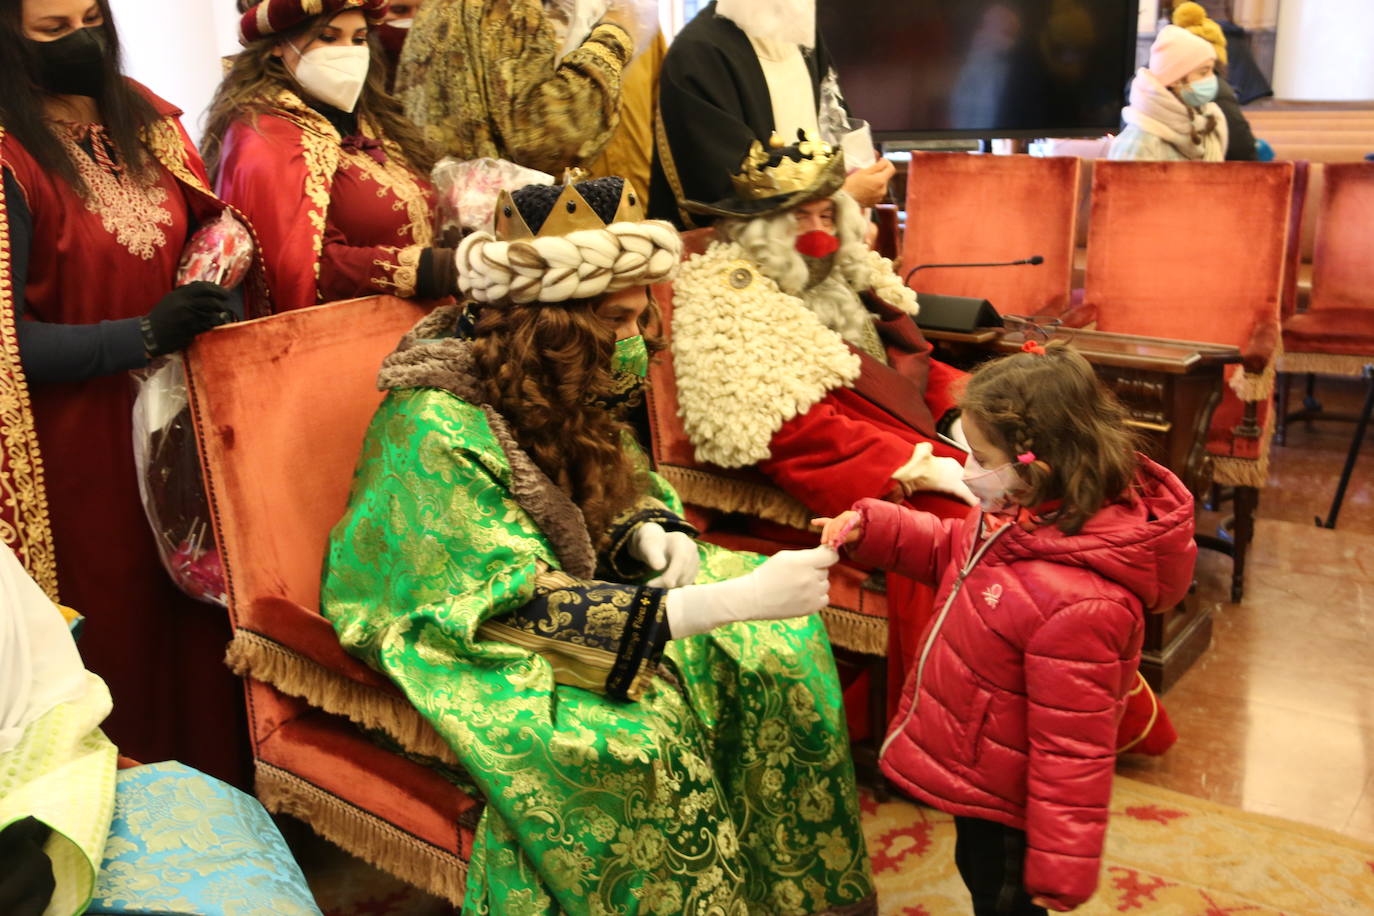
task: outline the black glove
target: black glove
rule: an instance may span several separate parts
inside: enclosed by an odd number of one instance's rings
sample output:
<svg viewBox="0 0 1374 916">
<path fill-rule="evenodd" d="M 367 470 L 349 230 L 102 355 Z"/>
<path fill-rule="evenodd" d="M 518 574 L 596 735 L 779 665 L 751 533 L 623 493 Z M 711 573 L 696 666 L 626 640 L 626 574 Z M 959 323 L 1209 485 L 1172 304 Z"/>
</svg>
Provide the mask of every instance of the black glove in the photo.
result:
<svg viewBox="0 0 1374 916">
<path fill-rule="evenodd" d="M 141 321 L 145 347 L 150 358 L 180 350 L 186 346 L 200 333 L 233 320 L 234 316 L 230 310 L 228 290 L 216 284 L 197 281 L 173 290 L 163 297 Z"/>
<path fill-rule="evenodd" d="M 11 916 L 41 916 L 49 904 L 55 889 L 55 880 L 51 863 L 43 848 L 50 831 L 50 827 L 29 816 L 13 823 L 0 832 L 0 879 L 0 911 Z"/>
</svg>

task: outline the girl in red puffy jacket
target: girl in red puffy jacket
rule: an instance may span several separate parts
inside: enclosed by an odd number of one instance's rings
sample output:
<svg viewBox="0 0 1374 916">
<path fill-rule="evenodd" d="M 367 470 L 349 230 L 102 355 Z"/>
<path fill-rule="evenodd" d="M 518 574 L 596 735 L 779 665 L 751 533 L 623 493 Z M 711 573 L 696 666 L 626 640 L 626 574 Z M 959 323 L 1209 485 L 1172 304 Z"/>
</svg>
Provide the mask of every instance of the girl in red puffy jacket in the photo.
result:
<svg viewBox="0 0 1374 916">
<path fill-rule="evenodd" d="M 854 560 L 938 585 L 937 607 L 881 755 L 882 770 L 895 784 L 920 800 L 956 816 L 956 860 L 977 914 L 1033 914 L 1074 909 L 1096 889 L 1107 822 L 1118 724 L 1126 695 L 1136 681 L 1146 613 L 1181 601 L 1193 577 L 1193 499 L 1174 474 L 1136 453 L 1123 408 L 1070 346 L 1053 344 L 987 364 L 972 376 L 959 406 L 970 453 L 964 478 L 983 506 L 965 519 L 948 520 L 880 500 L 864 499 L 836 519 L 818 519 L 825 543 L 846 543 Z"/>
</svg>

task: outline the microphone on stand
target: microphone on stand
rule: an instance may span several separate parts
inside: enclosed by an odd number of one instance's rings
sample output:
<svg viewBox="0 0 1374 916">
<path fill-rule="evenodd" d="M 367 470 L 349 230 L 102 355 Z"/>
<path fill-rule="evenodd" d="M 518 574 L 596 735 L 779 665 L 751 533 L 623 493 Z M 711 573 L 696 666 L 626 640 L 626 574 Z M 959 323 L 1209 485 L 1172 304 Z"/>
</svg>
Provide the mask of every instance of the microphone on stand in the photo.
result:
<svg viewBox="0 0 1374 916">
<path fill-rule="evenodd" d="M 970 333 L 980 328 L 1004 326 L 1002 319 L 993 305 L 985 299 L 924 293 L 920 293 L 920 308 L 914 320 L 921 329 Z M 1001 262 L 922 264 L 914 267 L 907 273 L 905 282 L 909 287 L 911 278 L 917 271 L 939 268 L 962 268 L 1036 266 L 1043 264 L 1045 259 L 1039 254 L 1024 259 Z"/>
<path fill-rule="evenodd" d="M 961 263 L 933 263 L 917 265 L 907 273 L 904 281 L 906 285 L 910 285 L 910 279 L 916 272 L 928 269 L 951 268 L 975 268 L 1021 266 L 1027 265 L 1036 266 L 1043 264 L 1045 259 L 1040 255 L 1035 255 L 1028 258 L 1017 260 L 1001 262 Z"/>
</svg>

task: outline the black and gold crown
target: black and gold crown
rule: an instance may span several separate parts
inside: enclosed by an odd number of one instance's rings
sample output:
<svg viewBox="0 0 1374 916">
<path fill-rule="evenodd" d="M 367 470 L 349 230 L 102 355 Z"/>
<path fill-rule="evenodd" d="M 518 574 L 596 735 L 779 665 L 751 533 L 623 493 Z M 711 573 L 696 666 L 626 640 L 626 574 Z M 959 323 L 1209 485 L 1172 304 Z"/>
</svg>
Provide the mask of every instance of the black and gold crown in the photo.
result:
<svg viewBox="0 0 1374 916">
<path fill-rule="evenodd" d="M 576 231 L 605 228 L 616 222 L 639 222 L 646 218 L 643 198 L 628 181 L 618 177 L 584 180 L 585 173 L 578 168 L 565 171 L 563 185 L 531 186 L 512 192 L 504 189 L 498 197 L 494 213 L 494 233 L 497 240 L 513 241 L 535 238 L 564 236 Z"/>
<path fill-rule="evenodd" d="M 752 143 L 737 172 L 731 176 L 734 196 L 711 204 L 688 201 L 682 205 L 688 212 L 735 218 L 749 218 L 770 215 L 819 199 L 831 196 L 843 186 L 846 173 L 843 152 L 799 129 L 796 143 L 787 145 L 775 134 L 766 145 L 757 140 Z"/>
</svg>

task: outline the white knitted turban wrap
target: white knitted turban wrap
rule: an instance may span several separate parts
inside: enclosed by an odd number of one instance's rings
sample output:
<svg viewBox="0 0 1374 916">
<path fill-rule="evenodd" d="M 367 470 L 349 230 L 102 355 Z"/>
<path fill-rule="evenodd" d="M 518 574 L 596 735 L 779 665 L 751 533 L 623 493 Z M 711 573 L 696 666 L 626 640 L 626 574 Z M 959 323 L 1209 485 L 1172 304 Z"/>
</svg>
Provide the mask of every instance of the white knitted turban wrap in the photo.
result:
<svg viewBox="0 0 1374 916">
<path fill-rule="evenodd" d="M 579 230 L 561 236 L 539 237 L 515 241 L 498 241 L 491 232 L 477 232 L 462 240 L 455 256 L 461 292 L 480 302 L 510 301 L 520 303 L 538 302 L 553 303 L 589 298 L 631 287 L 652 284 L 672 279 L 679 265 L 682 243 L 676 228 L 664 221 L 629 221 L 613 223 L 602 229 Z"/>
</svg>

